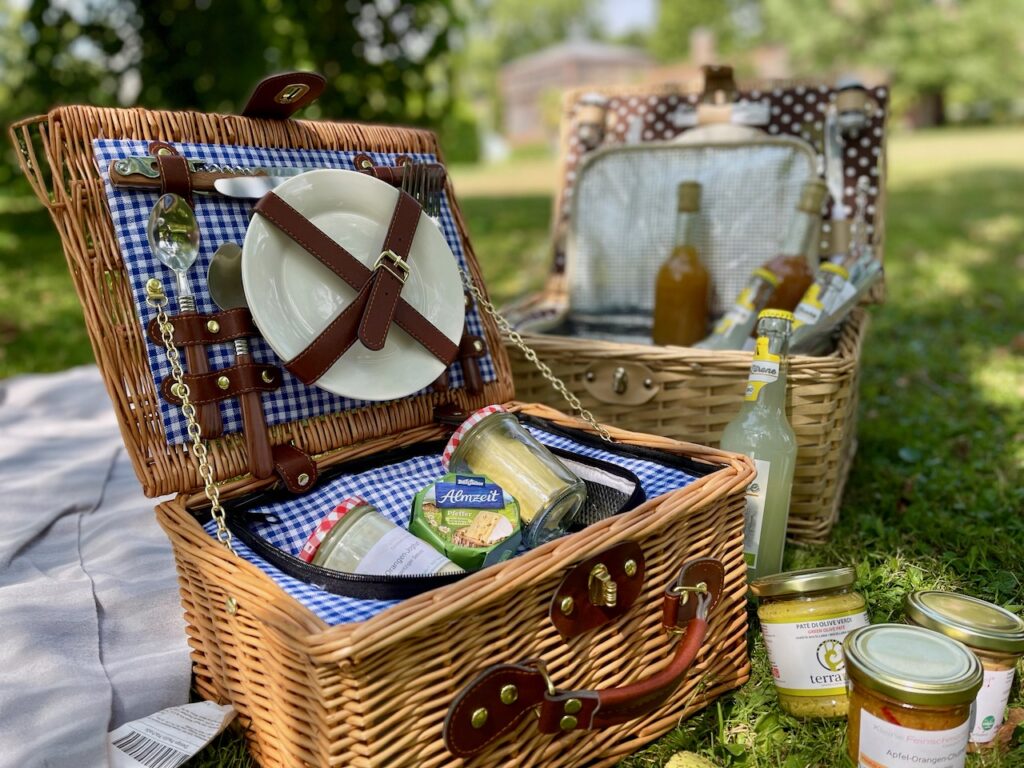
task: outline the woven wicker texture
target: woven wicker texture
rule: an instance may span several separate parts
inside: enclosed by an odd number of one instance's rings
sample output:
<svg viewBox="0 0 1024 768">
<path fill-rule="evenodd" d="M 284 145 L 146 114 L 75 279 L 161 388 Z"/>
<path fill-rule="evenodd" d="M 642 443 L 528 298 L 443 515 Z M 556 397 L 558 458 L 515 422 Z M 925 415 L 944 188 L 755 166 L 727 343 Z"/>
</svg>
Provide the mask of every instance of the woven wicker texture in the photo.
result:
<svg viewBox="0 0 1024 768">
<path fill-rule="evenodd" d="M 635 510 L 478 573 L 453 586 L 408 600 L 362 623 L 329 627 L 281 592 L 263 572 L 233 557 L 210 537 L 186 510 L 186 497 L 158 506 L 158 519 L 171 539 L 178 565 L 199 691 L 208 698 L 231 701 L 241 714 L 252 751 L 263 766 L 329 765 L 350 768 L 455 768 L 459 766 L 541 766 L 548 768 L 614 765 L 620 758 L 675 727 L 680 720 L 747 679 L 745 569 L 742 563 L 743 491 L 754 475 L 751 464 L 740 457 L 697 446 L 612 429 L 617 441 L 681 453 L 725 466 L 685 488 L 651 500 Z M 464 761 L 451 757 L 441 739 L 442 722 L 454 696 L 488 664 L 544 658 L 559 689 L 622 685 L 664 668 L 675 642 L 661 629 L 661 597 L 675 570 L 686 560 L 704 556 L 721 558 L 727 570 L 722 602 L 713 614 L 708 644 L 682 685 L 657 712 L 608 730 L 551 737 L 538 734 L 532 716 L 482 754 Z M 637 541 L 644 550 L 648 570 L 641 598 L 620 621 L 564 642 L 547 618 L 548 605 L 566 569 L 581 558 L 625 540 Z M 361 444 L 327 460 L 328 464 L 443 436 L 439 428 L 423 427 Z M 521 409 L 564 426 L 581 427 L 578 422 L 540 405 Z M 245 487 L 225 488 L 228 495 Z"/>
<path fill-rule="evenodd" d="M 151 496 L 200 487 L 200 477 L 183 446 L 168 447 L 160 420 L 158 397 L 146 367 L 145 340 L 134 309 L 103 186 L 94 158 L 92 141 L 96 138 L 204 142 L 255 146 L 387 152 L 425 152 L 441 156 L 435 135 L 421 130 L 326 122 L 260 120 L 198 113 L 69 106 L 13 125 L 10 130 L 22 168 L 40 200 L 46 205 L 59 232 L 95 354 L 117 414 L 125 443 L 145 492 Z M 317 455 L 378 435 L 394 433 L 432 420 L 436 403 L 452 401 L 471 409 L 512 397 L 508 364 L 492 321 L 484 317 L 485 335 L 496 365 L 497 379 L 475 398 L 464 393 L 433 393 L 355 411 L 272 426 L 271 443 L 293 442 L 308 453 Z M 209 450 L 216 480 L 241 476 L 248 471 L 243 440 L 237 434 L 210 442 Z M 469 246 L 460 212 L 453 202 L 453 211 L 474 280 L 482 286 L 478 264 Z"/>
<path fill-rule="evenodd" d="M 710 445 L 717 445 L 724 428 L 740 409 L 752 354 L 594 341 L 527 333 L 526 340 L 552 370 L 602 422 L 627 429 Z M 806 543 L 824 542 L 838 518 L 843 488 L 856 448 L 857 389 L 861 348 L 868 321 L 867 313 L 858 307 L 847 321 L 835 352 L 827 357 L 794 356 L 789 360 L 789 418 L 797 438 L 798 451 L 788 529 L 791 539 Z M 608 387 L 598 388 L 588 378 L 588 371 L 603 371 L 621 365 L 640 365 L 657 389 L 649 401 L 640 404 L 611 395 Z M 536 369 L 510 344 L 517 395 L 527 401 L 558 405 L 561 398 Z"/>
</svg>

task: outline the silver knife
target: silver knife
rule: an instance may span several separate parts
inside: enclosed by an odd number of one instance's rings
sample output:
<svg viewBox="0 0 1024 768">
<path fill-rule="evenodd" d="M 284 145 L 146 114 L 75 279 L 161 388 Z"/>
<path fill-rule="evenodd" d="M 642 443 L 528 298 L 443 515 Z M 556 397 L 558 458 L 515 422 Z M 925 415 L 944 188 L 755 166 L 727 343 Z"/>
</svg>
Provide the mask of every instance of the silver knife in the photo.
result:
<svg viewBox="0 0 1024 768">
<path fill-rule="evenodd" d="M 260 176 L 221 178 L 214 181 L 214 189 L 222 195 L 233 198 L 252 199 L 258 199 L 286 180 L 294 177 L 285 175 L 271 176 Z"/>
</svg>

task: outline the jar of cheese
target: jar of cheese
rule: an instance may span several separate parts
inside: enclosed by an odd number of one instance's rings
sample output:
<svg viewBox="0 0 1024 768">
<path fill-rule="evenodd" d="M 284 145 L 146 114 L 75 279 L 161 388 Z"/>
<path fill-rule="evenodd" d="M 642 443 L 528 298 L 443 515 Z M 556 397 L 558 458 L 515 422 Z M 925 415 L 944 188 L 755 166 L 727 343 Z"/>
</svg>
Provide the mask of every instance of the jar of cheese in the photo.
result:
<svg viewBox="0 0 1024 768">
<path fill-rule="evenodd" d="M 491 405 L 476 411 L 456 430 L 443 452 L 442 461 L 448 472 L 486 475 L 518 502 L 525 545 L 531 548 L 557 537 L 566 531 L 586 500 L 586 488 L 582 480 L 569 470 L 512 415 L 502 405 Z"/>
</svg>

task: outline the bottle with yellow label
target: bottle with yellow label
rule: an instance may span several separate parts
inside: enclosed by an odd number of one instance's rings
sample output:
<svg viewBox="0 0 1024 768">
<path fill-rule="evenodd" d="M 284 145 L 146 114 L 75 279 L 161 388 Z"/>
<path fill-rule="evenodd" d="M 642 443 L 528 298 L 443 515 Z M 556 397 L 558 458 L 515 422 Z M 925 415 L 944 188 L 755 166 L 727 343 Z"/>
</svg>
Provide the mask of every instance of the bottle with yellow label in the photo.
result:
<svg viewBox="0 0 1024 768">
<path fill-rule="evenodd" d="M 758 313 L 765 305 L 779 283 L 779 278 L 769 269 L 761 267 L 753 272 L 749 281 L 737 297 L 733 305 L 720 319 L 709 336 L 693 346 L 698 348 L 707 349 L 737 350 L 742 348 L 744 343 L 756 324 Z"/>
<path fill-rule="evenodd" d="M 787 378 L 787 354 L 793 319 L 792 313 L 782 310 L 763 310 L 758 317 L 758 335 L 743 403 L 739 413 L 725 428 L 720 445 L 725 450 L 748 455 L 756 465 L 757 475 L 747 490 L 747 506 L 745 520 L 744 551 L 750 580 L 781 571 L 797 447 L 795 436 L 786 414 Z"/>
</svg>

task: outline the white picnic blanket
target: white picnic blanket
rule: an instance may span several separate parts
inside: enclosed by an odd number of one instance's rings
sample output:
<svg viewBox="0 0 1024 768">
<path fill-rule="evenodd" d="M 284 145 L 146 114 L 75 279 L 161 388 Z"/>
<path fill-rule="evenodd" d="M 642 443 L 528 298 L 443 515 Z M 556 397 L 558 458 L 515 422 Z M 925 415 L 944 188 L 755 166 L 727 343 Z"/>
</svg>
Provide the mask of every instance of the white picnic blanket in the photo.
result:
<svg viewBox="0 0 1024 768">
<path fill-rule="evenodd" d="M 0 768 L 106 768 L 106 733 L 120 724 L 188 701 L 190 664 L 170 545 L 154 519 L 154 501 L 144 498 L 121 441 L 114 415 L 96 367 L 88 366 L 50 375 L 27 375 L 0 381 Z"/>
</svg>

